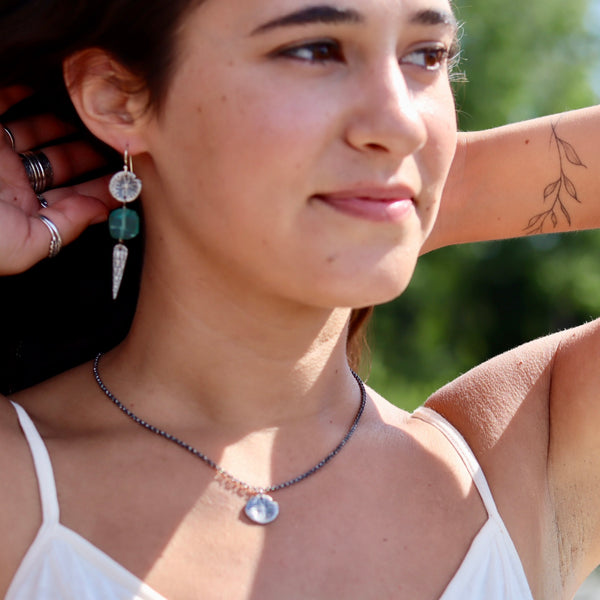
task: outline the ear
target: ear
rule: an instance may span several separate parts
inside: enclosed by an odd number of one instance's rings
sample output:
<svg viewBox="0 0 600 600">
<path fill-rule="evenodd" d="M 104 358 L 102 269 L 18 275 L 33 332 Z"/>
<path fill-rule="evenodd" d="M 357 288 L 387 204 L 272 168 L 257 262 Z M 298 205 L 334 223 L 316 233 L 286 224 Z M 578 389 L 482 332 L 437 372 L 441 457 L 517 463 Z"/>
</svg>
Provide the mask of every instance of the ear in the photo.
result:
<svg viewBox="0 0 600 600">
<path fill-rule="evenodd" d="M 72 101 L 82 121 L 95 136 L 122 153 L 127 148 L 133 156 L 147 150 L 141 131 L 151 116 L 152 111 L 148 106 L 148 94 L 145 83 L 118 62 L 103 49 L 93 48 L 74 53 L 64 61 L 63 68 L 65 82 Z"/>
</svg>

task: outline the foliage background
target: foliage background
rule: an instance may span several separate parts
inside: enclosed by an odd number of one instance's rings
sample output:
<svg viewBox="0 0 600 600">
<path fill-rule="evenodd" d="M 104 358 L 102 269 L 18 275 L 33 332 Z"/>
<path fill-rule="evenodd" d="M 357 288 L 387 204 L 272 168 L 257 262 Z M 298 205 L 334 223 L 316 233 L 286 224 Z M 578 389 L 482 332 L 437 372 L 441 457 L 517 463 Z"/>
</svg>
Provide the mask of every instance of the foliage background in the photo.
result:
<svg viewBox="0 0 600 600">
<path fill-rule="evenodd" d="M 600 237 L 596 231 L 572 234 L 536 236 L 524 239 L 462 246 L 438 250 L 421 258 L 409 289 L 396 301 L 377 308 L 370 333 L 373 350 L 370 384 L 392 401 L 409 410 L 422 403 L 431 392 L 473 366 L 521 342 L 600 316 Z M 573 109 L 596 103 L 599 96 L 594 90 L 600 43 L 594 31 L 600 22 L 598 5 L 586 0 L 527 0 L 519 3 L 502 0 L 458 0 L 454 3 L 458 17 L 464 23 L 462 68 L 469 82 L 455 87 L 460 129 L 467 130 L 483 129 L 523 119 Z"/>
</svg>

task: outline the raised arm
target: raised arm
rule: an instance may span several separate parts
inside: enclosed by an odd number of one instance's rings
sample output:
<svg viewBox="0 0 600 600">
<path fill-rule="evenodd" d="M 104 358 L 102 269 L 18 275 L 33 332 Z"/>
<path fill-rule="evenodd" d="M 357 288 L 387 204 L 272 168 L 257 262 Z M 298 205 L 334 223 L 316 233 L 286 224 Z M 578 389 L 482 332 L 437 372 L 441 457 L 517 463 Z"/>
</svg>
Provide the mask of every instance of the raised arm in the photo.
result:
<svg viewBox="0 0 600 600">
<path fill-rule="evenodd" d="M 570 598 L 587 574 L 600 563 L 600 366 L 600 320 L 535 341 L 485 363 L 434 394 L 429 403 L 456 424 L 475 449 L 496 495 L 504 518 L 528 568 L 537 597 Z M 592 107 L 481 132 L 460 134 L 459 146 L 442 204 L 439 220 L 425 251 L 452 244 L 600 227 L 600 169 L 597 146 L 600 139 L 600 107 Z M 536 522 L 537 534 L 533 535 L 526 523 Z"/>
<path fill-rule="evenodd" d="M 534 234 L 595 228 L 600 226 L 600 171 L 597 160 L 600 135 L 600 106 L 598 106 L 527 121 L 485 131 L 460 134 L 457 152 L 445 191 L 437 223 L 423 251 L 460 243 L 517 237 Z"/>
</svg>

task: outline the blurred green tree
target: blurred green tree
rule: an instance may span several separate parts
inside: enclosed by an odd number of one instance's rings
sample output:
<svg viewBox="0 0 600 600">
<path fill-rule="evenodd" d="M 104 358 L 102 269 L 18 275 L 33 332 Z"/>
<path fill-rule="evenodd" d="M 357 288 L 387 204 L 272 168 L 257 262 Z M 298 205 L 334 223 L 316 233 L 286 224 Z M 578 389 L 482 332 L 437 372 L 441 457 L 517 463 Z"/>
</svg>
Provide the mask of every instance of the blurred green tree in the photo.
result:
<svg viewBox="0 0 600 600">
<path fill-rule="evenodd" d="M 478 244 L 442 249 L 421 258 L 409 289 L 396 301 L 377 308 L 372 326 L 373 356 L 370 383 L 392 401 L 410 410 L 423 402 L 431 392 L 476 364 L 532 338 L 582 322 L 600 314 L 600 269 L 594 268 L 600 251 L 600 237 L 595 231 L 557 236 L 539 236 L 510 241 Z M 600 49 L 590 26 L 592 13 L 589 0 L 531 0 L 509 3 L 502 0 L 456 0 L 455 7 L 459 19 L 464 23 L 462 68 L 469 82 L 457 85 L 456 94 L 460 128 L 464 130 L 484 129 L 518 120 L 593 104 L 597 99 L 592 88 L 593 66 Z"/>
</svg>

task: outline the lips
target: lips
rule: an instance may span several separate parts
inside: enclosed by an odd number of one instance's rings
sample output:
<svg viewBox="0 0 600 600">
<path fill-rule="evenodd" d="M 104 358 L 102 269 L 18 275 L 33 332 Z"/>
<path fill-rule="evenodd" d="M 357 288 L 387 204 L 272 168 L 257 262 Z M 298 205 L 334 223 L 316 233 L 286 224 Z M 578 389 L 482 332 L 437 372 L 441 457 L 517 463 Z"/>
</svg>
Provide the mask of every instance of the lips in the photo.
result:
<svg viewBox="0 0 600 600">
<path fill-rule="evenodd" d="M 338 211 L 354 217 L 380 222 L 388 222 L 397 223 L 405 219 L 414 209 L 414 194 L 408 188 L 375 188 L 373 189 L 357 189 L 317 195 L 313 198 Z"/>
</svg>

